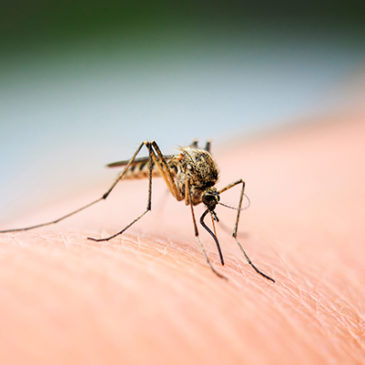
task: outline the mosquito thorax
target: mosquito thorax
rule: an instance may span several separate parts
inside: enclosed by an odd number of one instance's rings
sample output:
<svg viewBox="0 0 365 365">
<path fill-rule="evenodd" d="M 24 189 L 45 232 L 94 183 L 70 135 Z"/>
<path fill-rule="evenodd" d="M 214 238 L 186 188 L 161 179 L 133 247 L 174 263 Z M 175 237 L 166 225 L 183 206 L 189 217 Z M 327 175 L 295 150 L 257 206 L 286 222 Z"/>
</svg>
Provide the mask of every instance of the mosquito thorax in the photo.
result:
<svg viewBox="0 0 365 365">
<path fill-rule="evenodd" d="M 185 196 L 185 184 L 187 180 L 189 181 L 192 204 L 196 205 L 202 202 L 202 194 L 207 191 L 215 185 L 218 179 L 218 170 L 212 156 L 208 151 L 190 146 L 181 148 L 181 152 L 176 160 L 177 170 L 175 177 L 175 181 L 182 195 Z"/>
<path fill-rule="evenodd" d="M 188 177 L 192 184 L 203 189 L 213 186 L 217 182 L 218 178 L 218 171 L 215 163 L 210 153 L 204 150 L 190 147 L 182 148 L 182 157 L 180 161 L 181 170 L 187 178 Z"/>
</svg>

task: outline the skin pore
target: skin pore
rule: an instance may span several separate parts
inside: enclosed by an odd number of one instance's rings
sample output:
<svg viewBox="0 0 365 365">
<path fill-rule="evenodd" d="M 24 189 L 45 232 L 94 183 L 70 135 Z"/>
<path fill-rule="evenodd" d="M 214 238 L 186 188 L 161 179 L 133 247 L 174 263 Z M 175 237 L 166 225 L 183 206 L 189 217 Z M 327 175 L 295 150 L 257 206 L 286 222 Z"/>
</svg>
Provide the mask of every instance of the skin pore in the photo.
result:
<svg viewBox="0 0 365 365">
<path fill-rule="evenodd" d="M 195 241 L 189 207 L 166 196 L 162 180 L 153 179 L 152 211 L 126 233 L 106 243 L 87 241 L 86 237 L 112 235 L 144 210 L 147 196 L 147 181 L 122 182 L 106 201 L 60 224 L 32 231 L 0 235 L 0 354 L 3 363 L 71 364 L 130 363 L 177 364 L 197 363 L 262 364 L 360 364 L 365 357 L 364 325 L 365 293 L 363 282 L 365 272 L 364 237 L 365 175 L 364 112 L 347 111 L 310 123 L 247 140 L 237 140 L 223 151 L 211 150 L 219 167 L 219 188 L 242 177 L 246 182 L 246 191 L 252 202 L 250 208 L 242 212 L 237 237 L 256 266 L 276 280 L 275 284 L 256 274 L 246 261 L 232 236 L 236 211 L 218 205 L 216 211 L 221 223 L 215 224 L 226 264 L 222 268 L 213 239 L 199 226 L 201 237 L 214 267 L 228 277 L 228 281 L 220 279 L 210 271 Z M 102 187 L 59 204 L 24 220 L 12 222 L 13 226 L 34 223 L 57 216 L 101 195 Z M 240 188 L 236 187 L 220 196 L 223 203 L 237 206 Z M 197 216 L 201 215 L 203 207 L 197 208 Z"/>
</svg>

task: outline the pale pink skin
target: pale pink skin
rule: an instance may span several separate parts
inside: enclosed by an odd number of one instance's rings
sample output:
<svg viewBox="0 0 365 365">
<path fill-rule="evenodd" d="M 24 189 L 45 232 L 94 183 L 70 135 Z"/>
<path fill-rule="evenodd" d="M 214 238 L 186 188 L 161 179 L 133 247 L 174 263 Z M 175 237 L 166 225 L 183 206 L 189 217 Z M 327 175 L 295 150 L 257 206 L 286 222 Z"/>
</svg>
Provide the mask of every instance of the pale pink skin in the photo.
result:
<svg viewBox="0 0 365 365">
<path fill-rule="evenodd" d="M 274 284 L 257 275 L 246 262 L 230 235 L 234 222 L 234 211 L 218 206 L 217 214 L 227 228 L 217 228 L 226 264 L 221 268 L 213 240 L 200 228 L 202 239 L 216 268 L 229 278 L 228 282 L 216 277 L 205 263 L 194 238 L 189 208 L 169 197 L 164 204 L 165 188 L 161 179 L 154 182 L 152 213 L 125 234 L 105 244 L 87 241 L 86 236 L 99 237 L 114 233 L 145 208 L 147 181 L 122 182 L 105 202 L 55 226 L 27 232 L 0 235 L 0 356 L 2 364 L 149 364 L 359 364 L 365 362 L 364 316 L 365 304 L 365 223 L 365 117 L 360 111 L 322 118 L 324 123 L 312 123 L 247 140 L 239 139 L 225 150 L 212 149 L 220 170 L 219 188 L 241 177 L 247 182 L 247 192 L 252 202 L 251 208 L 242 213 L 239 237 L 254 263 L 278 282 Z M 107 186 L 96 189 L 30 217 L 10 223 L 15 226 L 55 217 L 99 196 Z M 238 204 L 239 187 L 222 195 L 222 202 Z"/>
</svg>

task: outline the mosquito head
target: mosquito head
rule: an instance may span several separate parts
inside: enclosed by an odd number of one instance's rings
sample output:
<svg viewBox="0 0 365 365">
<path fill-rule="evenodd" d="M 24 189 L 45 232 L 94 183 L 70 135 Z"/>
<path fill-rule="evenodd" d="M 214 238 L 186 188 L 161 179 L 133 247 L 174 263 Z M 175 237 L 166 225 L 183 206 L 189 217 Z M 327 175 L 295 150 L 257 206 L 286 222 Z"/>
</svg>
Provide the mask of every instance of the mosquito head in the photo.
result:
<svg viewBox="0 0 365 365">
<path fill-rule="evenodd" d="M 218 191 L 214 188 L 207 188 L 202 195 L 202 201 L 207 207 L 209 211 L 213 212 L 220 199 Z"/>
</svg>

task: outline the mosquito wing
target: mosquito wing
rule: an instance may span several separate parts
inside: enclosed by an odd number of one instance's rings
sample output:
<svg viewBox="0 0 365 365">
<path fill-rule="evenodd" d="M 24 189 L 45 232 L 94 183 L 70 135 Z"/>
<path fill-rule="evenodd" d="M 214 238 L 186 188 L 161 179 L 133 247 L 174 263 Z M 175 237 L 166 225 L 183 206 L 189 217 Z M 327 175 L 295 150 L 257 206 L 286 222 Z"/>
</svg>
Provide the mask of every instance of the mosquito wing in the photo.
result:
<svg viewBox="0 0 365 365">
<path fill-rule="evenodd" d="M 106 165 L 106 167 L 110 168 L 121 167 L 125 166 L 128 164 L 129 160 L 123 160 L 121 161 L 113 162 Z M 149 157 L 142 157 L 140 158 L 136 158 L 132 164 L 132 166 L 135 165 L 139 165 L 146 164 L 148 161 Z M 164 155 L 165 160 L 168 160 L 172 158 L 174 156 L 172 155 Z"/>
</svg>

